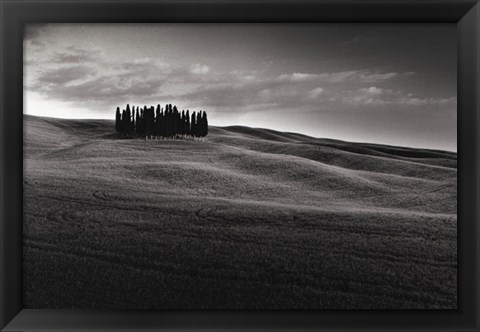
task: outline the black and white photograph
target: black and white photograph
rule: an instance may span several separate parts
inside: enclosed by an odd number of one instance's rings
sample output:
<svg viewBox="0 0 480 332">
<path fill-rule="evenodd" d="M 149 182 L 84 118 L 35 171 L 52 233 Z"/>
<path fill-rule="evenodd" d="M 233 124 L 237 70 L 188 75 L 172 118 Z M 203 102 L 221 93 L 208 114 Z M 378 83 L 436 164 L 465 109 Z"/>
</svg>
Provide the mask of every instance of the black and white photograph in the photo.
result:
<svg viewBox="0 0 480 332">
<path fill-rule="evenodd" d="M 457 24 L 327 23 L 28 23 L 23 30 L 23 304 L 25 309 L 165 310 L 286 309 L 303 310 L 354 309 L 457 309 Z"/>
</svg>

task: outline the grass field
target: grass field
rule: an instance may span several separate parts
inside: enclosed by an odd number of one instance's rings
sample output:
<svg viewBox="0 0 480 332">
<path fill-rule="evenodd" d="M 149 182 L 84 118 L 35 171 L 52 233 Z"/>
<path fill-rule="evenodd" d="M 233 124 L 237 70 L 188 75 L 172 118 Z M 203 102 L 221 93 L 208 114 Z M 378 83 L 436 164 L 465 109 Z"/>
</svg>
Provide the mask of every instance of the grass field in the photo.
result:
<svg viewBox="0 0 480 332">
<path fill-rule="evenodd" d="M 456 153 L 319 139 L 296 134 L 243 127 L 211 128 L 205 141 L 116 139 L 113 121 L 91 120 L 64 120 L 24 116 L 24 308 L 160 309 L 241 309 L 426 308 L 457 308 L 457 158 Z"/>
</svg>

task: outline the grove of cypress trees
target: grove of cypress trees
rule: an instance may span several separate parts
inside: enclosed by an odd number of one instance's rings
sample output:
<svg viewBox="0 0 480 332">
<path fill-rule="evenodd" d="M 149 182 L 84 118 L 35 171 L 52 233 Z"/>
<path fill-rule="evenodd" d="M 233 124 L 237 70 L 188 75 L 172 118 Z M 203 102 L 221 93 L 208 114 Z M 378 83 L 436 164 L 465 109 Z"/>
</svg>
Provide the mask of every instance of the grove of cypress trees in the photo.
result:
<svg viewBox="0 0 480 332">
<path fill-rule="evenodd" d="M 125 109 L 120 112 L 120 107 L 116 107 L 115 118 L 115 128 L 121 137 L 128 138 L 134 137 L 155 138 L 161 137 L 165 138 L 169 137 L 175 139 L 181 137 L 186 138 L 187 136 L 196 137 L 205 137 L 208 133 L 208 123 L 206 111 L 191 112 L 187 109 L 180 112 L 175 105 L 170 104 L 166 104 L 164 109 L 160 105 L 140 108 L 127 104 Z"/>
</svg>

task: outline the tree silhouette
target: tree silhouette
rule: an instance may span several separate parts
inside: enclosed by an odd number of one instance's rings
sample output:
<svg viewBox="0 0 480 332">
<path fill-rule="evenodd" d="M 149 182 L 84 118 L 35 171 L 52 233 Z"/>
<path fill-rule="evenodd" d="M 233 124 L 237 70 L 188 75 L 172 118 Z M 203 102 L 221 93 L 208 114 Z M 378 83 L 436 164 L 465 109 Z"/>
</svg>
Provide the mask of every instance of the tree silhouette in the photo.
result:
<svg viewBox="0 0 480 332">
<path fill-rule="evenodd" d="M 178 132 L 178 111 L 176 107 L 177 106 L 173 106 L 172 121 L 172 136 L 176 137 L 176 136 Z"/>
<path fill-rule="evenodd" d="M 207 113 L 204 111 L 195 112 L 190 113 L 188 109 L 180 112 L 175 105 L 170 104 L 166 104 L 164 109 L 160 105 L 140 108 L 127 104 L 125 109 L 120 112 L 120 107 L 116 107 L 115 118 L 115 128 L 122 138 L 142 137 L 146 138 L 187 138 L 187 136 L 196 137 L 205 137 L 208 133 L 208 126 Z"/>
<path fill-rule="evenodd" d="M 161 109 L 160 104 L 158 104 L 156 109 L 155 120 L 155 128 L 154 133 L 156 137 L 160 136 L 160 113 Z"/>
<path fill-rule="evenodd" d="M 162 138 L 166 137 L 166 129 L 165 112 L 163 108 L 161 108 L 160 117 L 160 122 L 159 127 L 160 125 L 160 129 L 159 133 Z"/>
<path fill-rule="evenodd" d="M 196 115 L 195 110 L 193 113 L 192 111 L 191 121 L 190 136 L 195 136 L 196 126 Z"/>
<path fill-rule="evenodd" d="M 140 137 L 143 137 L 145 133 L 145 129 L 144 112 L 144 108 L 143 108 L 141 109 L 140 110 L 140 121 L 138 125 L 138 129 L 137 129 L 140 135 Z"/>
<path fill-rule="evenodd" d="M 131 112 L 129 104 L 128 103 L 123 117 L 122 115 L 123 129 L 123 135 L 127 137 L 128 137 L 131 127 Z"/>
<path fill-rule="evenodd" d="M 208 125 L 207 114 L 204 110 L 202 113 L 201 122 L 201 129 L 200 136 L 203 137 L 207 136 L 208 134 Z"/>
<path fill-rule="evenodd" d="M 185 134 L 185 112 L 186 111 L 182 110 L 180 118 L 179 128 L 179 135 L 184 136 Z"/>
<path fill-rule="evenodd" d="M 186 135 L 190 135 L 190 118 L 189 111 L 187 108 L 186 117 L 185 134 Z"/>
<path fill-rule="evenodd" d="M 115 123 L 115 127 L 117 132 L 120 132 L 121 130 L 121 117 L 120 108 L 118 107 L 116 108 Z"/>
<path fill-rule="evenodd" d="M 124 136 L 128 137 L 128 133 L 130 125 L 130 113 L 125 110 L 125 115 L 123 119 L 122 117 L 123 123 L 123 132 Z"/>
<path fill-rule="evenodd" d="M 200 137 L 201 126 L 201 122 L 202 118 L 201 115 L 201 111 L 197 112 L 196 123 L 194 135 L 196 137 Z"/>
<path fill-rule="evenodd" d="M 140 123 L 139 110 L 138 106 L 137 105 L 136 111 L 135 118 L 136 116 L 135 125 L 135 134 L 138 135 L 140 134 L 139 129 L 141 125 Z"/>
<path fill-rule="evenodd" d="M 129 133 L 133 136 L 133 135 L 135 132 L 135 115 L 132 108 L 131 120 L 129 129 Z"/>
</svg>

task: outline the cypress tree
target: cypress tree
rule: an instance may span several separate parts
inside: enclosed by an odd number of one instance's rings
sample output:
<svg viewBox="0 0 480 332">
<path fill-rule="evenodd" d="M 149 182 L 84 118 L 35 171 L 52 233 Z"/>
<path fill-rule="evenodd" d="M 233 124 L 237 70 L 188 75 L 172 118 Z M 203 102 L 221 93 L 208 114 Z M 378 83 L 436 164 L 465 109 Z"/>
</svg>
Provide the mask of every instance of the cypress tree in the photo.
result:
<svg viewBox="0 0 480 332">
<path fill-rule="evenodd" d="M 120 126 L 121 118 L 120 109 L 117 105 L 115 117 L 115 127 L 117 132 L 120 132 Z"/>
<path fill-rule="evenodd" d="M 182 110 L 182 134 L 184 137 L 187 133 L 187 113 L 186 115 L 185 110 Z"/>
<path fill-rule="evenodd" d="M 204 129 L 203 136 L 207 136 L 208 134 L 208 123 L 207 114 L 208 113 L 204 112 Z"/>
<path fill-rule="evenodd" d="M 206 136 L 207 130 L 206 116 L 206 112 L 204 111 L 203 111 L 202 118 L 202 127 L 201 136 L 204 137 Z"/>
<path fill-rule="evenodd" d="M 136 111 L 136 112 L 135 116 L 136 114 L 135 129 L 135 134 L 138 135 L 140 134 L 140 120 L 139 113 L 139 109 L 137 106 Z"/>
<path fill-rule="evenodd" d="M 181 114 L 180 121 L 180 130 L 179 134 L 183 136 L 185 133 L 185 121 L 186 123 L 185 116 L 185 112 L 183 109 Z"/>
<path fill-rule="evenodd" d="M 160 114 L 161 108 L 159 103 L 157 106 L 155 118 L 155 136 L 160 136 Z"/>
<path fill-rule="evenodd" d="M 124 108 L 122 111 L 121 125 L 121 129 L 122 137 L 125 135 L 126 129 L 126 112 Z"/>
<path fill-rule="evenodd" d="M 127 136 L 129 136 L 131 128 L 131 110 L 128 104 L 127 105 L 126 113 L 127 115 L 127 122 L 126 126 Z"/>
<path fill-rule="evenodd" d="M 141 117 L 140 126 L 140 133 L 142 137 L 144 136 L 145 132 L 145 109 L 141 109 L 140 112 L 140 119 Z"/>
<path fill-rule="evenodd" d="M 202 137 L 203 125 L 203 113 L 204 112 L 200 111 L 199 112 L 197 115 L 197 123 L 196 136 L 198 137 Z"/>
<path fill-rule="evenodd" d="M 160 135 L 161 137 L 165 137 L 165 117 L 164 110 L 165 109 L 161 108 L 160 117 Z"/>
<path fill-rule="evenodd" d="M 186 122 L 185 135 L 190 135 L 190 118 L 189 111 L 187 108 L 186 117 Z"/>
<path fill-rule="evenodd" d="M 146 105 L 144 111 L 145 130 L 145 137 L 148 138 L 148 135 L 149 137 L 151 131 L 150 114 L 149 109 L 146 108 Z"/>
<path fill-rule="evenodd" d="M 132 135 L 133 136 L 134 136 L 135 130 L 135 115 L 133 110 L 132 108 L 131 121 L 130 126 L 130 130 L 129 130 Z"/>
<path fill-rule="evenodd" d="M 192 111 L 191 126 L 190 135 L 194 137 L 195 136 L 196 128 L 196 115 L 195 110 L 193 113 Z"/>
<path fill-rule="evenodd" d="M 153 106 L 150 107 L 151 124 L 151 135 L 153 136 L 155 133 L 155 107 Z"/>
<path fill-rule="evenodd" d="M 173 127 L 173 136 L 176 136 L 178 133 L 178 111 L 176 106 L 173 106 L 173 123 L 172 121 Z"/>
<path fill-rule="evenodd" d="M 197 113 L 196 120 L 196 124 L 194 133 L 195 137 L 199 137 L 200 136 L 201 124 L 202 117 L 201 116 L 201 111 L 198 111 Z"/>
<path fill-rule="evenodd" d="M 154 133 L 154 128 L 155 122 L 154 124 L 155 118 L 155 110 L 153 106 L 152 105 L 149 109 L 149 119 L 150 131 L 149 135 L 152 136 Z"/>
<path fill-rule="evenodd" d="M 202 125 L 201 136 L 204 137 L 206 136 L 207 132 L 207 124 L 206 113 L 207 112 L 203 111 L 202 116 Z"/>
<path fill-rule="evenodd" d="M 126 110 L 122 116 L 123 128 L 123 135 L 127 137 L 130 129 L 130 119 L 131 117 L 129 104 L 127 104 Z"/>
<path fill-rule="evenodd" d="M 199 137 L 203 137 L 204 123 L 204 117 L 203 116 L 204 112 L 200 111 L 198 115 L 198 120 L 197 118 L 198 123 L 197 130 L 197 136 Z"/>
<path fill-rule="evenodd" d="M 173 122 L 172 105 L 168 103 L 167 123 L 167 136 L 169 137 L 173 135 Z"/>
</svg>

